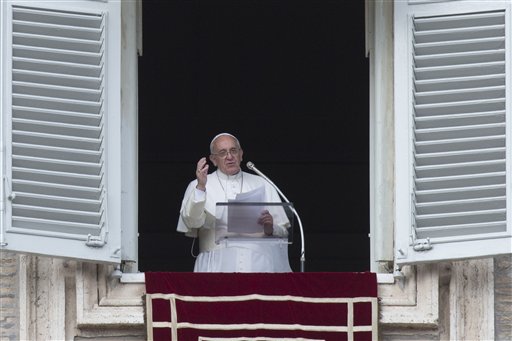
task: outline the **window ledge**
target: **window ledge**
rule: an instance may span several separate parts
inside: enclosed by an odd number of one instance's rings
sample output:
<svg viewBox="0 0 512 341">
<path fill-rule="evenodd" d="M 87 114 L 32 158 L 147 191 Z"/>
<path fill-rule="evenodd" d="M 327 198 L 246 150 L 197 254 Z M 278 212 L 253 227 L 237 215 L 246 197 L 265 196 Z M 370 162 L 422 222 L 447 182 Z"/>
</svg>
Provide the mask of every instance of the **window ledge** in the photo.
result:
<svg viewBox="0 0 512 341">
<path fill-rule="evenodd" d="M 145 282 L 145 276 L 143 272 L 142 273 L 138 272 L 140 273 L 122 273 L 120 280 L 121 283 L 144 284 Z"/>
<path fill-rule="evenodd" d="M 135 284 L 144 284 L 145 282 L 145 277 L 143 272 L 139 272 L 141 273 L 123 273 L 121 279 L 120 277 L 120 282 L 123 283 L 130 284 L 128 283 Z M 377 276 L 377 283 L 380 284 L 394 284 L 395 280 L 393 276 L 393 274 L 382 273 L 378 273 Z"/>
</svg>

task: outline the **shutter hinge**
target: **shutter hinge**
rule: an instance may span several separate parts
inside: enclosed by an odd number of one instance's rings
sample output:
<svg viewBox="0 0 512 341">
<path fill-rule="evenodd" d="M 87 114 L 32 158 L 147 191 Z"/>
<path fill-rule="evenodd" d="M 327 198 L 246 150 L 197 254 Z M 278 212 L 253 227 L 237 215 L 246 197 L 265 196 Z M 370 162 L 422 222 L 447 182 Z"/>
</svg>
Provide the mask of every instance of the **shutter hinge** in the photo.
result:
<svg viewBox="0 0 512 341">
<path fill-rule="evenodd" d="M 433 247 L 431 243 L 430 242 L 430 238 L 425 238 L 427 239 L 416 239 L 413 246 L 414 251 L 427 251 L 432 249 Z"/>
<path fill-rule="evenodd" d="M 12 191 L 11 182 L 5 175 L 3 178 L 3 179 L 6 189 L 6 190 L 9 194 L 8 193 L 7 199 L 12 202 L 16 197 L 16 193 Z"/>
</svg>

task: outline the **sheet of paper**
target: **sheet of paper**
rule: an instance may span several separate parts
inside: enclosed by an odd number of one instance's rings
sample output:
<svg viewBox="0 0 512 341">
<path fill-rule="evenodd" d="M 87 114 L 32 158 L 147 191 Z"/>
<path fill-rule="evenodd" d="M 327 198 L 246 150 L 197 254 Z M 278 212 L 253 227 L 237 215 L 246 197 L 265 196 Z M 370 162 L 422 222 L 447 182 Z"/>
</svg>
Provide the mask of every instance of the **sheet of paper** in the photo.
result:
<svg viewBox="0 0 512 341">
<path fill-rule="evenodd" d="M 236 202 L 264 202 L 265 190 L 263 186 L 261 186 L 251 191 L 243 193 L 240 193 L 236 195 L 235 199 L 229 200 L 229 202 L 235 201 Z"/>
<path fill-rule="evenodd" d="M 243 234 L 263 232 L 263 226 L 257 223 L 264 206 L 258 205 L 230 205 L 228 209 L 228 232 L 233 233 L 238 233 Z M 236 198 L 228 201 L 230 203 L 244 203 L 242 202 L 251 203 L 259 203 L 264 202 L 265 191 L 263 186 L 248 192 L 238 194 Z"/>
</svg>

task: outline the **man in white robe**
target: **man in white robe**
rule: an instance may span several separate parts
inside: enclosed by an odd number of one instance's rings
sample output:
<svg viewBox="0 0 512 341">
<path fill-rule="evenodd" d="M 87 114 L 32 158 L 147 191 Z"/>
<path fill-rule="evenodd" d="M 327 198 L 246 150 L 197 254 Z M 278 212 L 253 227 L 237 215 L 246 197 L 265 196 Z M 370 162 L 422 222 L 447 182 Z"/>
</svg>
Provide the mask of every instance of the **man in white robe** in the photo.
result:
<svg viewBox="0 0 512 341">
<path fill-rule="evenodd" d="M 216 241 L 216 226 L 227 224 L 226 217 L 222 209 L 218 210 L 215 204 L 233 199 L 240 193 L 245 193 L 263 187 L 264 191 L 264 202 L 280 203 L 281 200 L 276 190 L 262 177 L 242 171 L 240 167 L 243 155 L 243 151 L 237 138 L 227 133 L 222 133 L 214 137 L 210 145 L 210 159 L 217 170 L 208 175 L 209 166 L 205 156 L 198 161 L 196 171 L 196 179 L 190 182 L 185 192 L 181 207 L 177 230 L 184 233 L 190 237 L 199 238 L 199 254 L 196 259 L 194 267 L 194 272 L 291 272 L 288 257 L 288 244 L 281 241 L 288 236 L 287 227 L 289 223 L 285 215 L 281 215 L 273 211 L 263 210 L 258 220 L 262 228 L 261 238 L 252 240 L 248 239 L 241 240 L 231 239 L 227 241 Z"/>
</svg>

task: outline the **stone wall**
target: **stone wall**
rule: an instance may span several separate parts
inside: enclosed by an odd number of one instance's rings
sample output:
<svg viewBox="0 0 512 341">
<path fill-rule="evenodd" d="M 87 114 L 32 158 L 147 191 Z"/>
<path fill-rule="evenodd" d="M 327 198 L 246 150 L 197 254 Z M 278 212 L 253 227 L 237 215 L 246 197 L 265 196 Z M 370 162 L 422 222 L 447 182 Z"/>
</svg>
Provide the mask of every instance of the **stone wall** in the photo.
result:
<svg viewBox="0 0 512 341">
<path fill-rule="evenodd" d="M 453 303 L 461 300 L 453 299 L 453 282 L 451 287 L 449 283 L 457 278 L 456 274 L 461 272 L 456 268 L 462 265 L 467 268 L 463 262 L 444 262 L 439 264 L 439 318 L 437 326 L 403 325 L 380 325 L 380 340 L 441 340 L 450 339 L 450 331 L 453 327 L 453 320 L 455 316 L 451 310 L 456 308 Z M 21 301 L 18 296 L 18 289 L 20 285 L 20 258 L 14 253 L 2 252 L 0 260 L 0 341 L 20 340 L 20 318 L 19 314 Z M 512 340 L 512 254 L 495 258 L 492 266 L 494 274 L 494 340 Z M 144 331 L 140 325 L 132 329 L 123 328 L 124 332 L 114 331 L 111 326 L 105 330 L 103 326 L 96 326 L 92 325 L 84 329 L 75 329 L 77 324 L 66 326 L 66 336 L 74 336 L 74 340 L 92 338 L 110 340 L 143 340 Z M 83 265 L 84 278 L 92 277 L 89 273 L 88 268 L 92 269 L 99 277 L 103 277 L 102 271 L 93 270 L 93 264 Z M 75 291 L 76 284 L 72 278 L 72 288 L 66 288 L 66 291 Z M 76 311 L 76 307 L 70 302 L 66 302 L 67 307 Z M 30 267 L 26 273 L 42 269 L 37 265 L 35 269 Z M 114 295 L 112 302 L 123 298 Z M 31 329 L 35 326 L 21 326 Z M 93 292 L 103 290 L 99 288 Z"/>
<path fill-rule="evenodd" d="M 496 337 L 495 340 L 512 340 L 512 255 L 505 256 L 495 258 L 494 270 L 495 272 L 494 286 L 495 312 L 495 333 Z"/>
<path fill-rule="evenodd" d="M 11 341 L 19 340 L 19 303 L 17 287 L 18 289 L 18 259 L 15 253 L 6 252 L 0 251 L 0 340 Z"/>
<path fill-rule="evenodd" d="M 470 320 L 478 317 L 477 313 L 467 321 L 453 321 L 456 313 L 465 307 L 473 312 L 479 310 L 470 308 L 478 308 L 484 303 L 480 300 L 473 300 L 467 296 L 466 301 L 461 307 L 453 304 L 462 303 L 461 297 L 457 297 L 455 290 L 460 294 L 473 285 L 473 293 L 485 289 L 482 282 L 483 275 L 472 267 L 480 260 L 455 262 L 443 262 L 439 264 L 439 322 L 437 328 L 427 328 L 393 325 L 385 325 L 380 327 L 380 340 L 386 341 L 405 340 L 413 341 L 428 340 L 445 340 L 454 339 L 453 334 L 455 327 L 465 323 L 474 324 Z M 493 340 L 512 340 L 512 254 L 495 258 L 493 263 L 494 275 L 490 280 L 494 282 L 494 336 Z M 485 327 L 481 322 L 475 326 L 481 328 Z M 472 328 L 466 326 L 465 332 L 470 332 Z M 464 288 L 454 289 L 457 285 Z"/>
</svg>

